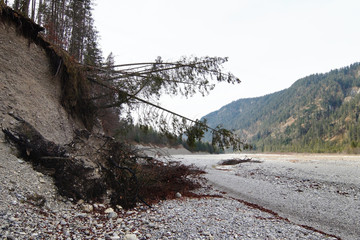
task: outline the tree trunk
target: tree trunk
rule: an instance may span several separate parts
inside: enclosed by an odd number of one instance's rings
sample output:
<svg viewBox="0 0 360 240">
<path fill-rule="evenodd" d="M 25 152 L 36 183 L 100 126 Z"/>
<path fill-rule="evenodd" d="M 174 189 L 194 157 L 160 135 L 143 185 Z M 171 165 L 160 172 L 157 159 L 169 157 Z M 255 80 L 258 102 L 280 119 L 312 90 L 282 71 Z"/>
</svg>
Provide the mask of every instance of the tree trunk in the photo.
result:
<svg viewBox="0 0 360 240">
<path fill-rule="evenodd" d="M 29 15 L 29 10 L 30 0 L 21 0 L 20 8 L 20 12 L 25 16 L 28 17 Z"/>
<path fill-rule="evenodd" d="M 36 0 L 32 0 L 31 15 L 31 20 L 34 21 L 35 17 L 35 12 L 36 4 Z"/>
</svg>

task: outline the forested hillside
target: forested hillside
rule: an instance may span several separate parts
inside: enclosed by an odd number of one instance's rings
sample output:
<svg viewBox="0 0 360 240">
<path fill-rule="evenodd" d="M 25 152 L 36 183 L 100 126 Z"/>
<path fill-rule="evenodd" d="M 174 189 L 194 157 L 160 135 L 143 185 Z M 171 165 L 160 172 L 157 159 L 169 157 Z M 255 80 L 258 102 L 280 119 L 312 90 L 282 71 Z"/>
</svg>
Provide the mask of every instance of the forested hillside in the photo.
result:
<svg viewBox="0 0 360 240">
<path fill-rule="evenodd" d="M 360 63 L 356 63 L 349 66 L 323 74 L 316 74 L 300 79 L 287 89 L 261 97 L 237 100 L 204 117 L 212 127 L 221 124 L 226 128 L 233 129 L 244 139 L 254 146 L 255 150 L 262 151 L 320 152 L 347 152 L 354 153 L 360 151 L 360 127 L 359 123 L 360 103 Z"/>
</svg>

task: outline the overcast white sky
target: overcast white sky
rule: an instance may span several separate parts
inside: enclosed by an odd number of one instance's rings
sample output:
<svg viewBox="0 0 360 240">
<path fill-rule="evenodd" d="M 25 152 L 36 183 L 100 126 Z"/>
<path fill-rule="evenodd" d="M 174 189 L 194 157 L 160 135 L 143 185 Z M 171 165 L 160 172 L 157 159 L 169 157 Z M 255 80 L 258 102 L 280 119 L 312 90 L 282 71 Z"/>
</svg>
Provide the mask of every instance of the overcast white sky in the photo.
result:
<svg viewBox="0 0 360 240">
<path fill-rule="evenodd" d="M 139 62 L 153 60 L 158 56 L 167 59 L 175 60 L 184 55 L 230 57 L 225 67 L 241 79 L 242 83 L 238 86 L 223 84 L 219 85 L 205 99 L 200 96 L 188 101 L 165 98 L 162 105 L 192 118 L 199 118 L 237 99 L 260 96 L 287 88 L 297 80 L 310 74 L 327 72 L 360 61 L 360 0 L 212 0 L 96 0 L 94 14 L 95 24 L 101 36 L 100 43 L 105 56 L 111 52 L 115 54 L 117 63 Z"/>
</svg>

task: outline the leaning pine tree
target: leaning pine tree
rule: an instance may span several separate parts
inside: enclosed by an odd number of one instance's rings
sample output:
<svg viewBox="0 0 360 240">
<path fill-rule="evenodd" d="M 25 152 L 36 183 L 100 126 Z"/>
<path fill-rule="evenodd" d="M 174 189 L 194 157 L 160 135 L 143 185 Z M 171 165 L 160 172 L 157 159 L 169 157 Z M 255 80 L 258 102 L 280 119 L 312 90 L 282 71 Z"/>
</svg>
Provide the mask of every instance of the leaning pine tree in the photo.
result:
<svg viewBox="0 0 360 240">
<path fill-rule="evenodd" d="M 214 128 L 209 127 L 205 121 L 193 120 L 188 118 L 168 109 L 161 107 L 158 101 L 163 94 L 174 95 L 181 95 L 186 97 L 190 97 L 197 93 L 204 95 L 208 94 L 215 86 L 215 82 L 227 82 L 231 84 L 241 83 L 239 79 L 230 73 L 223 72 L 222 64 L 228 60 L 227 58 L 213 57 L 205 57 L 199 58 L 195 57 L 189 58 L 184 57 L 177 61 L 173 62 L 166 62 L 159 57 L 153 62 L 139 63 L 135 63 L 98 67 L 88 66 L 89 72 L 88 79 L 97 86 L 97 94 L 92 98 L 95 106 L 100 109 L 116 108 L 126 120 L 131 122 L 133 118 L 131 113 L 135 111 L 142 114 L 135 116 L 141 125 L 149 125 L 165 133 L 170 133 L 181 136 L 185 135 L 189 145 L 193 145 L 195 141 L 201 139 L 206 131 L 212 132 L 212 144 L 222 149 L 231 147 L 235 150 L 239 150 L 249 146 L 239 139 L 234 133 L 219 126 Z"/>
</svg>

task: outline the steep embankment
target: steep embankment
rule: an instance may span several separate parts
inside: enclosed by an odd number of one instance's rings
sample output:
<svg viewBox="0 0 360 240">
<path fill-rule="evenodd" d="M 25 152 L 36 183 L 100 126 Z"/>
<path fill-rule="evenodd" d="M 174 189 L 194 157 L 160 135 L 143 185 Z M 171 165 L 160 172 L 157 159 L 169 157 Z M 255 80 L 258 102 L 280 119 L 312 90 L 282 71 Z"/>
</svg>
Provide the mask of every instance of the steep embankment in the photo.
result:
<svg viewBox="0 0 360 240">
<path fill-rule="evenodd" d="M 37 128 L 40 133 L 48 139 L 58 143 L 67 143 L 71 141 L 73 137 L 73 131 L 76 124 L 65 110 L 60 104 L 61 96 L 61 83 L 59 77 L 55 77 L 52 71 L 50 60 L 45 51 L 42 47 L 32 43 L 29 39 L 18 33 L 18 27 L 13 24 L 6 24 L 0 21 L 0 123 L 1 127 L 5 127 L 12 124 L 14 120 L 8 113 L 13 113 L 30 123 Z"/>
<path fill-rule="evenodd" d="M 240 99 L 229 104 L 216 111 L 205 116 L 211 126 L 222 124 L 225 128 L 234 129 L 245 139 L 255 146 L 258 151 L 288 151 L 311 152 L 338 152 L 342 151 L 357 152 L 360 147 L 359 141 L 360 137 L 359 117 L 360 111 L 360 64 L 357 63 L 347 67 L 324 74 L 315 74 L 299 80 L 293 84 L 290 88 L 258 98 Z"/>
</svg>

